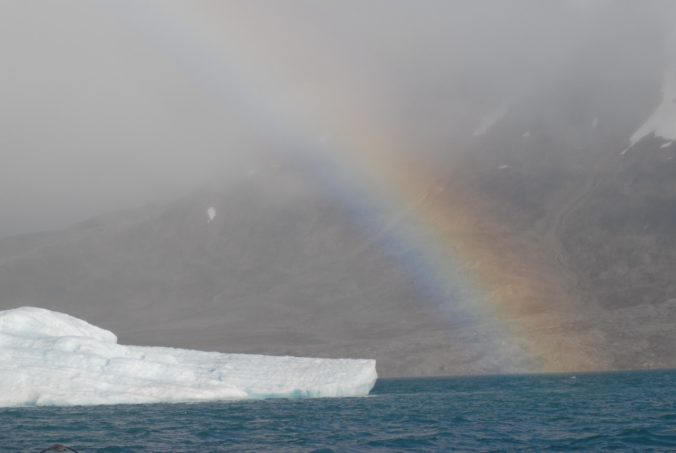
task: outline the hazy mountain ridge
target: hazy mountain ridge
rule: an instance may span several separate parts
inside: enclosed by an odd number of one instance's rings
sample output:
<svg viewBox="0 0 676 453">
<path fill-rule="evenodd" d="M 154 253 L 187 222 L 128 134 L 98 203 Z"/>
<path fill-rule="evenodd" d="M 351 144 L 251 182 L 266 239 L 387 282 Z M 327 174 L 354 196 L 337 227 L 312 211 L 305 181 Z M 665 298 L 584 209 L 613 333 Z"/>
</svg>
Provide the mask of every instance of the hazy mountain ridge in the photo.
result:
<svg viewBox="0 0 676 453">
<path fill-rule="evenodd" d="M 656 108 L 664 109 L 670 90 L 664 86 L 664 71 L 670 67 L 673 56 L 666 47 L 662 56 L 632 52 L 632 42 L 620 42 L 617 48 L 626 49 L 625 55 L 615 53 L 611 59 L 598 48 L 588 54 L 604 64 L 578 67 L 576 79 L 560 80 L 558 87 L 536 100 L 536 107 L 511 107 L 511 112 L 480 139 L 469 159 L 475 169 L 472 184 L 488 199 L 493 200 L 491 205 L 515 235 L 528 237 L 538 244 L 541 256 L 548 256 L 551 267 L 567 275 L 572 285 L 568 289 L 583 305 L 605 338 L 599 345 L 613 368 L 676 367 L 676 358 L 670 349 L 676 330 L 673 274 L 676 245 L 674 241 L 676 197 L 673 183 L 676 179 L 675 147 L 671 137 L 658 137 L 644 125 L 670 130 L 654 120 Z M 666 35 L 657 32 L 652 38 L 654 48 L 663 47 Z M 634 144 L 635 131 L 642 131 L 644 136 Z"/>
<path fill-rule="evenodd" d="M 326 190 L 321 181 L 296 162 L 283 166 L 267 166 L 222 186 L 189 193 L 182 199 L 100 216 L 62 231 L 0 239 L 0 308 L 33 305 L 63 311 L 119 333 L 121 343 L 175 346 L 235 352 L 376 358 L 382 375 L 420 375 L 514 371 L 487 351 L 491 326 L 442 317 L 438 306 L 405 265 L 407 251 L 388 248 L 382 229 L 398 227 L 396 222 L 366 225 L 354 216 L 345 200 Z M 631 29 L 634 7 L 628 13 L 611 17 L 611 33 L 597 35 L 585 29 L 592 44 L 579 48 L 569 64 L 534 85 L 491 95 L 476 91 L 479 85 L 434 99 L 432 114 L 449 110 L 463 120 L 462 127 L 453 124 L 453 140 L 464 152 L 429 152 L 437 165 L 429 189 L 453 189 L 476 205 L 482 230 L 501 239 L 520 276 L 569 295 L 572 304 L 563 308 L 553 302 L 529 316 L 541 318 L 541 331 L 581 341 L 569 344 L 604 359 L 599 368 L 675 367 L 673 348 L 676 333 L 676 284 L 673 280 L 676 251 L 676 144 L 649 133 L 631 147 L 631 137 L 660 105 L 666 53 L 665 32 L 660 27 Z M 537 260 L 537 273 L 517 261 L 527 257 Z M 416 206 L 407 206 L 401 217 L 417 215 Z M 455 111 L 454 105 L 466 106 L 466 116 Z"/>
</svg>

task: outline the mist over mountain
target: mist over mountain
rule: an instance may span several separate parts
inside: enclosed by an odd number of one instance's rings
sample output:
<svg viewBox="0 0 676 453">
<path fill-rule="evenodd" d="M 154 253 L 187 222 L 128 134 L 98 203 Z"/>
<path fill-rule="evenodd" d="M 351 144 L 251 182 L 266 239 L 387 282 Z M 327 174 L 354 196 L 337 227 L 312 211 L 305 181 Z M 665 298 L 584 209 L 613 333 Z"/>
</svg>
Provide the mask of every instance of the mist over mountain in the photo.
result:
<svg viewBox="0 0 676 453">
<path fill-rule="evenodd" d="M 31 305 L 62 311 L 117 333 L 121 343 L 170 346 L 236 352 L 377 359 L 380 375 L 428 375 L 530 371 L 529 362 L 491 350 L 498 318 L 467 319 L 446 307 L 443 295 L 434 294 L 411 263 L 414 245 L 391 243 L 431 206 L 471 207 L 478 237 L 488 237 L 483 253 L 462 258 L 467 269 L 479 269 L 490 248 L 509 265 L 509 280 L 494 290 L 503 292 L 525 280 L 538 288 L 533 302 L 511 316 L 528 323 L 528 334 L 585 357 L 574 365 L 562 360 L 558 369 L 582 370 L 675 367 L 676 305 L 676 24 L 669 19 L 669 2 L 492 2 L 372 2 L 364 16 L 336 3 L 299 2 L 275 7 L 275 20 L 260 14 L 260 7 L 233 1 L 234 18 L 221 17 L 218 4 L 204 1 L 200 7 L 234 28 L 244 50 L 228 54 L 257 95 L 250 104 L 235 97 L 221 109 L 214 94 L 192 89 L 195 73 L 181 69 L 145 94 L 136 76 L 120 79 L 119 94 L 144 98 L 142 111 L 131 101 L 106 121 L 98 116 L 77 127 L 98 102 L 78 92 L 80 111 L 67 120 L 42 113 L 29 121 L 13 115 L 6 124 L 31 124 L 44 140 L 9 127 L 2 149 L 16 174 L 4 183 L 3 218 L 18 214 L 23 201 L 39 213 L 13 219 L 0 240 L 0 309 Z M 402 155 L 427 178 L 419 195 L 389 211 L 364 213 L 358 208 L 359 188 L 343 189 L 330 163 L 323 166 L 295 150 L 348 143 L 367 144 L 380 133 L 401 147 L 390 150 L 393 161 Z M 152 50 L 158 43 L 148 38 L 134 53 L 114 47 L 114 61 L 125 61 L 146 76 L 197 63 Z M 295 110 L 311 112 L 312 126 L 286 135 L 265 129 L 278 118 L 285 125 L 298 123 Z M 108 14 L 75 2 L 79 28 L 91 29 Z M 58 177 L 39 167 L 27 183 L 20 183 L 21 168 L 32 162 L 52 162 Z M 16 79 L 2 81 L 15 106 L 29 101 Z M 121 31 L 106 19 L 97 42 L 108 42 Z M 108 151 L 91 151 L 111 162 L 111 173 L 95 185 L 107 166 L 87 154 L 99 144 Z M 83 177 L 77 170 L 80 157 L 91 172 Z M 208 66 L 210 78 L 230 72 Z M 280 100 L 267 110 L 265 100 L 278 95 Z M 153 117 L 150 129 L 133 130 Z M 116 125 L 96 134 L 99 123 Z M 65 50 L 75 66 L 85 64 Z M 192 47 L 181 57 L 200 55 Z M 36 152 L 53 147 L 64 152 Z"/>
</svg>

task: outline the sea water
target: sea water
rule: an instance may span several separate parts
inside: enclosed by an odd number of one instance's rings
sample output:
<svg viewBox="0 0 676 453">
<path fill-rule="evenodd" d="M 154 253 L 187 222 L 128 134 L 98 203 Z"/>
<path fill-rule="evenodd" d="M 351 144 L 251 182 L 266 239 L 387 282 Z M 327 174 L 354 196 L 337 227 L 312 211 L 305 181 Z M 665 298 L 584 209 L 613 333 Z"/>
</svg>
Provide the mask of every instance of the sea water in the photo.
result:
<svg viewBox="0 0 676 453">
<path fill-rule="evenodd" d="M 661 451 L 676 450 L 676 371 L 651 371 L 598 374 L 470 377 L 379 380 L 371 395 L 363 398 L 285 399 L 199 404 L 169 404 L 80 407 L 36 407 L 0 409 L 0 451 L 37 452 L 56 443 L 65 444 L 81 452 L 170 452 L 265 451 L 507 451 L 638 450 Z"/>
</svg>

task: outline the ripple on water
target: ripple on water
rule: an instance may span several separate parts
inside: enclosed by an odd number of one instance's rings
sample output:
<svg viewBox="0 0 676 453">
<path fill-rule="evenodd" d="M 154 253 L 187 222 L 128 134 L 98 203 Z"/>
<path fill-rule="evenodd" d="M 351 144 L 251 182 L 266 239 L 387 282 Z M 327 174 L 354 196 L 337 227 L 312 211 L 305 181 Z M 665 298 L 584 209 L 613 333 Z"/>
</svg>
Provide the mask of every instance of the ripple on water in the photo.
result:
<svg viewBox="0 0 676 453">
<path fill-rule="evenodd" d="M 667 451 L 676 449 L 676 373 L 669 371 L 579 375 L 574 380 L 569 376 L 518 376 L 430 379 L 379 380 L 372 397 L 364 398 L 281 400 L 196 404 L 78 407 L 41 407 L 0 409 L 0 450 L 5 451 L 38 451 L 56 443 L 68 444 L 81 452 L 307 451 L 324 452 L 363 450 L 382 451 L 474 450 L 494 451 L 519 449 L 533 451 L 605 450 L 609 449 Z"/>
</svg>

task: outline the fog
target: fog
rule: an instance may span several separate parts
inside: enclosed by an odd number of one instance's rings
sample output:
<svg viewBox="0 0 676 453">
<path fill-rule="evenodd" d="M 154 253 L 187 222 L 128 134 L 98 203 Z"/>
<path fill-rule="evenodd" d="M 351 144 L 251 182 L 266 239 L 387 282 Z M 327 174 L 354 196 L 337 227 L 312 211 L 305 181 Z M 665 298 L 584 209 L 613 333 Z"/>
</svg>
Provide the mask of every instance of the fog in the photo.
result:
<svg viewBox="0 0 676 453">
<path fill-rule="evenodd" d="M 394 152 L 449 153 L 449 143 L 458 143 L 477 118 L 525 90 L 544 89 L 556 79 L 575 79 L 580 49 L 591 46 L 651 58 L 663 54 L 665 49 L 650 44 L 655 34 L 663 33 L 670 2 L 574 1 L 308 1 L 78 1 L 44 2 L 20 0 L 0 2 L 0 218 L 0 236 L 61 228 L 103 212 L 166 200 L 207 184 L 225 184 L 247 174 L 271 152 L 283 156 L 287 149 L 318 147 L 325 137 L 351 136 L 350 143 L 361 143 L 366 130 L 401 144 Z"/>
</svg>

